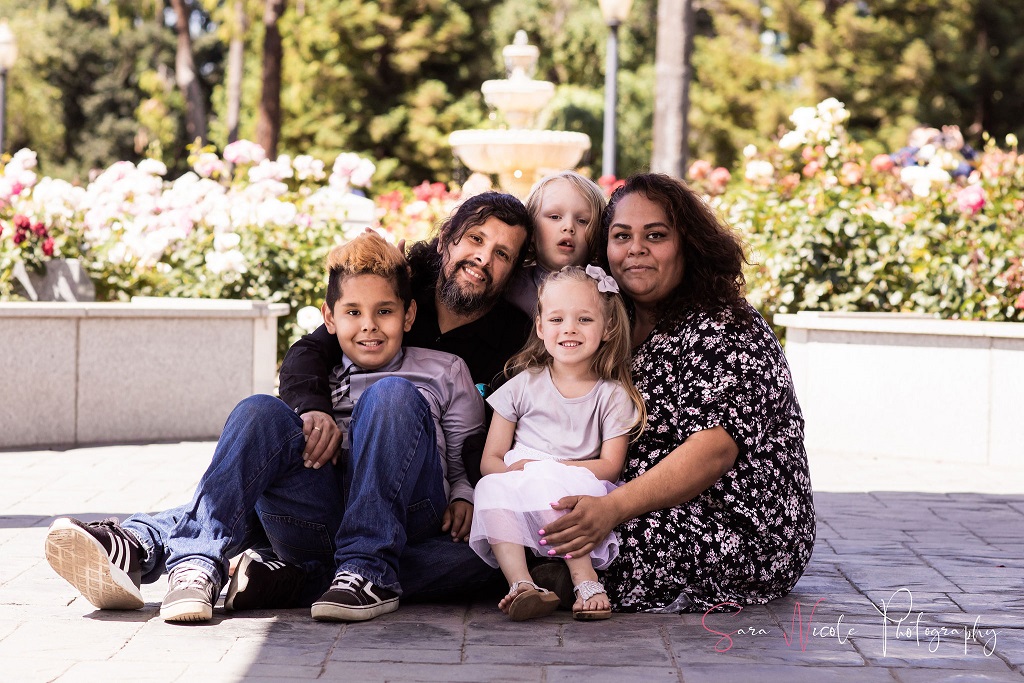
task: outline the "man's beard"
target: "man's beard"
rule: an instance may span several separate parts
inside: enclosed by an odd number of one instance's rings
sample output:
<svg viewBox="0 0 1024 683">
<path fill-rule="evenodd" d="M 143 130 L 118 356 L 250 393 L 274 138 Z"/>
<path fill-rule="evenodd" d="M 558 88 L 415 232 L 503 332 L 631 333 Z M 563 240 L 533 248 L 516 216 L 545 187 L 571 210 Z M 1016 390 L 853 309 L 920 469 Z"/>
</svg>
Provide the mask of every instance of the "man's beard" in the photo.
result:
<svg viewBox="0 0 1024 683">
<path fill-rule="evenodd" d="M 437 289 L 437 293 L 440 303 L 453 312 L 460 315 L 470 315 L 488 310 L 500 296 L 500 290 L 492 287 L 493 280 L 488 272 L 482 271 L 486 280 L 484 290 L 477 293 L 462 291 L 455 275 L 465 266 L 474 266 L 473 262 L 465 259 L 456 263 L 449 276 L 445 276 L 443 265 Z"/>
</svg>

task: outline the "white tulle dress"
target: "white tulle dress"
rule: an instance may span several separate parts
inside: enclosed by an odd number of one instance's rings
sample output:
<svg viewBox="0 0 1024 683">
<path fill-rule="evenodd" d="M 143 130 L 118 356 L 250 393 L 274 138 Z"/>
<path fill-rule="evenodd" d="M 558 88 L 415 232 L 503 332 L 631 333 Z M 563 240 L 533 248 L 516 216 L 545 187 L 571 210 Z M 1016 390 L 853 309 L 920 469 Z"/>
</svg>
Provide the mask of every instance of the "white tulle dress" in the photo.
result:
<svg viewBox="0 0 1024 683">
<path fill-rule="evenodd" d="M 566 460 L 584 460 L 598 457 L 603 441 L 626 434 L 636 419 L 636 410 L 623 387 L 617 383 L 601 380 L 583 397 L 566 399 L 554 387 L 548 369 L 521 372 L 500 388 L 488 400 L 497 414 L 516 424 L 514 447 L 504 457 L 506 467 L 520 460 L 536 460 L 526 464 L 523 470 L 487 475 L 475 486 L 474 514 L 469 544 L 481 558 L 492 566 L 498 566 L 490 544 L 501 542 L 513 543 L 532 549 L 536 555 L 546 557 L 550 548 L 541 545 L 538 530 L 566 512 L 552 510 L 550 504 L 567 495 L 603 496 L 614 489 L 616 484 L 600 480 L 586 468 L 562 463 Z M 618 554 L 618 540 L 613 532 L 590 553 L 596 569 L 605 568 Z"/>
</svg>

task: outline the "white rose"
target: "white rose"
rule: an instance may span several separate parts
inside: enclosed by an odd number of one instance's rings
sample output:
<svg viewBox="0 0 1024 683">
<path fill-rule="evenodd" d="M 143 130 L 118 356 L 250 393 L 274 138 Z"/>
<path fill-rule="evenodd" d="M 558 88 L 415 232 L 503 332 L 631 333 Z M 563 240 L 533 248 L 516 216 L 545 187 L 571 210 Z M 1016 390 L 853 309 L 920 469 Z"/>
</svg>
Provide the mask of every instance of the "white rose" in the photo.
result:
<svg viewBox="0 0 1024 683">
<path fill-rule="evenodd" d="M 305 306 L 297 312 L 296 322 L 299 327 L 308 333 L 315 331 L 323 322 L 321 310 L 313 306 Z"/>
</svg>

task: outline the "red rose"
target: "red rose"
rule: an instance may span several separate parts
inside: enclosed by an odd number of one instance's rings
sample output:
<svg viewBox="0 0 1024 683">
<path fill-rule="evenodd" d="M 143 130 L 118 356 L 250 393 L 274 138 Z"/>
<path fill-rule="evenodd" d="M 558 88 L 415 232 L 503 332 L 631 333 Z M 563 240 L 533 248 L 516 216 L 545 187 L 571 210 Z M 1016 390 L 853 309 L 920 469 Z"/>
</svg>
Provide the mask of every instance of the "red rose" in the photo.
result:
<svg viewBox="0 0 1024 683">
<path fill-rule="evenodd" d="M 28 217 L 21 214 L 14 215 L 13 222 L 15 227 L 20 230 L 25 231 L 29 230 L 31 225 L 30 219 Z"/>
<path fill-rule="evenodd" d="M 44 242 L 42 247 L 43 251 L 46 256 L 53 256 L 54 250 L 54 242 L 53 238 L 47 238 Z"/>
<path fill-rule="evenodd" d="M 13 242 L 15 245 L 19 245 L 26 240 L 26 232 L 18 230 L 15 234 L 13 238 Z"/>
<path fill-rule="evenodd" d="M 45 225 L 41 222 L 36 222 L 31 228 L 33 233 L 40 237 L 43 237 L 47 235 L 47 230 Z"/>
<path fill-rule="evenodd" d="M 873 170 L 877 172 L 886 172 L 891 170 L 895 167 L 895 163 L 891 156 L 887 154 L 878 154 L 871 160 L 870 164 Z"/>
</svg>

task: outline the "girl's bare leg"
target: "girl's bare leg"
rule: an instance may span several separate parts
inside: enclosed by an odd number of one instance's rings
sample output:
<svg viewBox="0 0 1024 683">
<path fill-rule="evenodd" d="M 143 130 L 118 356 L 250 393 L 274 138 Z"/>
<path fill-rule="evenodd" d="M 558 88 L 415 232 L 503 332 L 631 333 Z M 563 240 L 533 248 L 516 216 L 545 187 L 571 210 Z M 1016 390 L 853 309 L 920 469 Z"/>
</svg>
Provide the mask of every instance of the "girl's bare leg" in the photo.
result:
<svg viewBox="0 0 1024 683">
<path fill-rule="evenodd" d="M 569 569 L 573 585 L 577 586 L 584 581 L 599 581 L 589 554 L 582 557 L 565 560 Z M 585 602 L 578 596 L 573 606 L 573 612 L 585 610 L 608 610 L 611 606 L 607 593 L 598 593 Z"/>
<path fill-rule="evenodd" d="M 510 586 L 518 581 L 532 582 L 531 576 L 528 569 L 524 547 L 513 543 L 494 543 L 491 547 L 499 566 Z M 521 592 L 530 588 L 526 585 L 521 585 L 515 593 L 509 592 L 498 604 L 500 609 L 507 614 L 512 600 Z"/>
</svg>

